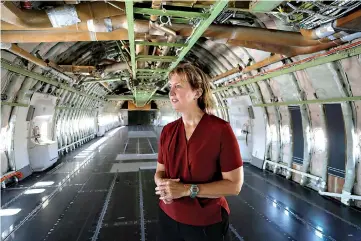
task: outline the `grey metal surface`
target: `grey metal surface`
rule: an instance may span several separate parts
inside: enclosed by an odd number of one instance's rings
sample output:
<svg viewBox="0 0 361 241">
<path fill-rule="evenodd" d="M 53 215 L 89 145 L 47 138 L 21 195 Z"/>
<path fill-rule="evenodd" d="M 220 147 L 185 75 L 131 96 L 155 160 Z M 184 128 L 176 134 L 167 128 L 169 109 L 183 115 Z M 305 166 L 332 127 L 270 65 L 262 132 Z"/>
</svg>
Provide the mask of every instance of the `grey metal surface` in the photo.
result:
<svg viewBox="0 0 361 241">
<path fill-rule="evenodd" d="M 3 192 L 4 203 L 9 203 L 7 208 L 22 208 L 18 214 L 2 218 L 2 232 L 8 230 L 8 236 L 5 240 L 20 241 L 89 240 L 96 236 L 98 240 L 122 240 L 136 241 L 141 240 L 152 241 L 156 240 L 156 236 L 158 213 L 158 198 L 155 194 L 154 174 L 155 170 L 149 167 L 144 167 L 145 160 L 132 163 L 120 162 L 116 160 L 116 156 L 124 151 L 128 128 L 123 128 L 110 137 L 105 135 L 106 141 L 100 142 L 102 138 L 97 139 L 61 159 L 65 164 L 59 164 L 54 168 L 45 173 L 34 176 Z M 239 196 L 228 198 L 231 210 L 231 230 L 232 240 L 255 240 L 259 241 L 278 240 L 357 240 L 361 232 L 361 212 L 351 208 L 343 207 L 334 202 L 321 197 L 316 193 L 268 172 L 263 171 L 246 164 L 245 169 L 245 184 Z M 9 235 L 12 224 L 13 228 L 32 212 L 40 201 L 41 207 L 15 231 Z M 115 166 L 123 167 L 128 164 L 133 164 L 132 169 L 112 173 L 111 168 Z M 42 203 L 42 199 L 61 185 L 61 188 L 52 199 Z M 45 192 L 38 194 L 22 194 L 23 191 L 45 188 Z M 84 158 L 75 158 L 88 149 L 93 149 Z M 40 182 L 51 184 L 44 187 L 35 186 Z M 10 201 L 17 196 L 16 200 Z"/>
</svg>

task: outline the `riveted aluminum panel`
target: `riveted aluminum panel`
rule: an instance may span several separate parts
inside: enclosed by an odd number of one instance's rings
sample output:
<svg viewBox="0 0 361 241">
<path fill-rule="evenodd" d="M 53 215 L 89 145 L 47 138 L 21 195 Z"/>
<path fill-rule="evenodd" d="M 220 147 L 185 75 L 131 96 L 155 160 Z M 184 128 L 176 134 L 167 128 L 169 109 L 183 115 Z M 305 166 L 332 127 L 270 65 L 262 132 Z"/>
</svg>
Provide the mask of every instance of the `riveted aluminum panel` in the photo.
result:
<svg viewBox="0 0 361 241">
<path fill-rule="evenodd" d="M 278 114 L 275 107 L 267 107 L 266 109 L 268 114 L 269 122 L 269 131 L 267 134 L 270 138 L 271 142 L 270 147 L 270 156 L 272 161 L 278 161 L 279 157 L 280 150 L 279 148 L 280 138 L 278 134 L 279 133 L 278 128 Z M 269 102 L 271 97 L 271 95 L 266 85 L 267 84 L 263 82 L 259 82 L 259 85 L 265 102 Z"/>
<path fill-rule="evenodd" d="M 309 104 L 308 107 L 309 107 L 311 123 L 310 137 L 305 137 L 311 139 L 311 149 L 310 172 L 311 174 L 322 177 L 324 174 L 324 161 L 327 157 L 327 152 L 325 144 L 325 123 L 324 123 L 322 106 L 318 104 Z M 307 99 L 311 100 L 315 98 L 313 94 L 315 92 L 308 74 L 305 70 L 295 72 L 295 75 L 299 82 L 301 88 L 304 92 Z"/>
<path fill-rule="evenodd" d="M 320 99 L 324 99 L 338 97 L 342 97 L 342 95 L 336 83 L 337 83 L 336 77 L 337 79 L 338 77 L 336 74 L 336 70 L 329 64 L 325 64 L 327 65 L 322 65 L 309 68 L 305 70 L 307 73 L 317 96 Z"/>
<path fill-rule="evenodd" d="M 282 162 L 286 163 L 291 163 L 292 157 L 292 134 L 290 126 L 290 114 L 287 106 L 279 106 L 280 117 L 280 121 L 281 125 L 280 128 L 281 142 Z M 291 75 L 283 75 L 278 77 L 270 79 L 270 85 L 272 89 L 273 93 L 278 99 L 280 101 L 299 100 L 299 95 L 296 87 Z M 282 63 L 277 63 L 268 68 L 276 68 L 282 66 Z"/>
</svg>

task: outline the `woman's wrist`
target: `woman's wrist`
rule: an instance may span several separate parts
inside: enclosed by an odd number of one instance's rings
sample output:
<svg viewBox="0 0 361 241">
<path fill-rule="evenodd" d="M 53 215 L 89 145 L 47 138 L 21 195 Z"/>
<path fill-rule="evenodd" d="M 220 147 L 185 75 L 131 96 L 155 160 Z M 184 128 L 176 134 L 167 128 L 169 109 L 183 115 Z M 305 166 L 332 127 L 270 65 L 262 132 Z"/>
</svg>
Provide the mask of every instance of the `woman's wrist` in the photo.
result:
<svg viewBox="0 0 361 241">
<path fill-rule="evenodd" d="M 191 185 L 187 184 L 184 184 L 183 187 L 184 187 L 184 191 L 182 196 L 185 197 L 189 197 L 191 194 L 190 189 Z"/>
</svg>

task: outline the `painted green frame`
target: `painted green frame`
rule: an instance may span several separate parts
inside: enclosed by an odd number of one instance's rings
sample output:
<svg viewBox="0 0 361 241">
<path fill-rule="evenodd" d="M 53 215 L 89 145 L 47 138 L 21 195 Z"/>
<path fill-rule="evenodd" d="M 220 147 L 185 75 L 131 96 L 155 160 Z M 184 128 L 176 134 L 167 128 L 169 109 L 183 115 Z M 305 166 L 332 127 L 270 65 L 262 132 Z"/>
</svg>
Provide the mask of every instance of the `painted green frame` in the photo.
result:
<svg viewBox="0 0 361 241">
<path fill-rule="evenodd" d="M 134 8 L 134 13 L 139 14 L 155 15 L 160 16 L 183 17 L 181 18 L 201 18 L 205 19 L 209 17 L 209 14 L 207 13 L 193 12 L 184 11 L 172 10 L 161 9 L 163 10 L 158 9 L 144 8 Z"/>
<path fill-rule="evenodd" d="M 1 58 L 1 68 L 7 69 L 9 71 L 25 76 L 32 78 L 39 81 L 50 84 L 59 88 L 61 88 L 80 95 L 102 102 L 105 102 L 105 100 L 93 96 L 77 90 L 65 84 L 60 83 L 57 81 L 52 80 L 37 73 L 32 72 L 22 68 L 21 66 L 14 64 L 8 62 L 8 61 Z"/>
<path fill-rule="evenodd" d="M 138 45 L 155 46 L 161 46 L 178 47 L 186 47 L 187 45 L 188 44 L 180 43 L 176 43 L 160 42 L 155 42 L 139 41 L 135 41 L 135 44 Z"/>
<path fill-rule="evenodd" d="M 335 103 L 348 102 L 361 100 L 361 96 L 353 96 L 351 97 L 342 97 L 338 98 L 322 99 L 317 99 L 301 101 L 296 101 L 278 102 L 270 103 L 258 104 L 252 105 L 256 107 L 261 107 L 280 106 L 298 105 L 309 104 L 316 104 L 331 103 Z"/>
<path fill-rule="evenodd" d="M 130 51 L 131 58 L 132 78 L 135 79 L 136 77 L 136 67 L 135 48 L 135 43 L 134 24 L 134 20 L 133 5 L 133 1 L 126 0 L 128 1 L 125 1 L 126 10 L 126 14 L 128 25 L 128 35 Z"/>
</svg>

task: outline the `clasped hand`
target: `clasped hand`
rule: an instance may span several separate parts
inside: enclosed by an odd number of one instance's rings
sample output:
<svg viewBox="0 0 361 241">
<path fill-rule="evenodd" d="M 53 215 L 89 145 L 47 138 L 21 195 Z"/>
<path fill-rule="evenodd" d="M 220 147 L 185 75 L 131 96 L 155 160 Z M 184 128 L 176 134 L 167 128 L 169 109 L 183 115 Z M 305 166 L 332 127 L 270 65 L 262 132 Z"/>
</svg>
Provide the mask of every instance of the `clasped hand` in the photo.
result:
<svg viewBox="0 0 361 241">
<path fill-rule="evenodd" d="M 161 197 L 158 199 L 163 200 L 164 204 L 169 204 L 173 202 L 174 199 L 177 199 L 186 196 L 188 191 L 184 184 L 180 182 L 180 179 L 162 179 L 157 183 L 157 187 L 155 188 L 156 192 L 156 195 L 158 195 Z"/>
</svg>

